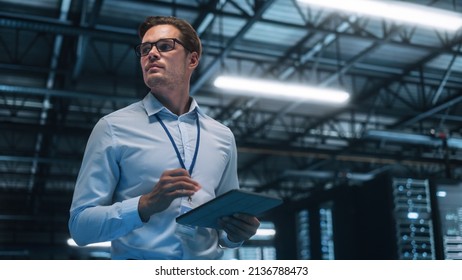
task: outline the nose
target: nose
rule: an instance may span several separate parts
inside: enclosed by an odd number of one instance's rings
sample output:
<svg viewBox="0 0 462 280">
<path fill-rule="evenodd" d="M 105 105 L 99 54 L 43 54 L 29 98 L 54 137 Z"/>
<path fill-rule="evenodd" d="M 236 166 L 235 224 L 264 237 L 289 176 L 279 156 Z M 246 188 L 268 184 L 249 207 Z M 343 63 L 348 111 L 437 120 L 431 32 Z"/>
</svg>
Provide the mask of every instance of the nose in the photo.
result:
<svg viewBox="0 0 462 280">
<path fill-rule="evenodd" d="M 153 46 L 149 52 L 148 54 L 148 58 L 150 61 L 154 61 L 159 59 L 160 58 L 160 54 L 159 51 L 158 51 L 156 46 Z"/>
</svg>

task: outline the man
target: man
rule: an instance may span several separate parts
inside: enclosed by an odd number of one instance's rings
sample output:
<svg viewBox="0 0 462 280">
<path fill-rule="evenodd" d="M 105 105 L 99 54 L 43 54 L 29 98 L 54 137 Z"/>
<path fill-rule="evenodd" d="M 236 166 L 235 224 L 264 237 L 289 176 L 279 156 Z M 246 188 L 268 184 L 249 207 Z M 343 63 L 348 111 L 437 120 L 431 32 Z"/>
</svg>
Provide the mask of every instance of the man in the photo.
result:
<svg viewBox="0 0 462 280">
<path fill-rule="evenodd" d="M 177 224 L 174 219 L 182 213 L 208 201 L 221 194 L 239 187 L 237 175 L 237 154 L 234 136 L 230 130 L 204 114 L 194 99 L 189 96 L 190 77 L 199 63 L 201 52 L 201 43 L 196 33 L 189 23 L 173 17 L 149 17 L 139 27 L 140 44 L 134 49 L 139 57 L 144 80 L 150 91 L 143 100 L 105 116 L 96 124 L 89 138 L 76 184 L 70 212 L 69 228 L 72 236 L 78 245 L 112 240 L 111 252 L 113 259 L 217 259 L 222 256 L 224 247 L 233 248 L 238 247 L 255 233 L 260 223 L 256 217 L 242 214 L 225 217 L 219 222 L 223 230 L 190 227 Z"/>
</svg>

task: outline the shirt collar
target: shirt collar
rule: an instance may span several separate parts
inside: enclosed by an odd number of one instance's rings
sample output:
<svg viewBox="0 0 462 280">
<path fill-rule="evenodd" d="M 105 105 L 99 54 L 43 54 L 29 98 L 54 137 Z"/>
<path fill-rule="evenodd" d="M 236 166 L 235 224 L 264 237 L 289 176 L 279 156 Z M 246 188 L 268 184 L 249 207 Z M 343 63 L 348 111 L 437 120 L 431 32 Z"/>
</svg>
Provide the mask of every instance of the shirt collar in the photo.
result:
<svg viewBox="0 0 462 280">
<path fill-rule="evenodd" d="M 162 111 L 172 115 L 176 115 L 173 113 L 161 103 L 160 102 L 150 91 L 144 98 L 142 102 L 143 102 L 144 107 L 148 115 L 149 116 L 154 115 Z M 192 101 L 189 109 L 187 113 L 184 114 L 189 114 L 195 111 L 199 114 L 203 116 L 204 116 L 204 114 L 202 110 L 199 106 L 195 99 L 191 97 Z"/>
</svg>

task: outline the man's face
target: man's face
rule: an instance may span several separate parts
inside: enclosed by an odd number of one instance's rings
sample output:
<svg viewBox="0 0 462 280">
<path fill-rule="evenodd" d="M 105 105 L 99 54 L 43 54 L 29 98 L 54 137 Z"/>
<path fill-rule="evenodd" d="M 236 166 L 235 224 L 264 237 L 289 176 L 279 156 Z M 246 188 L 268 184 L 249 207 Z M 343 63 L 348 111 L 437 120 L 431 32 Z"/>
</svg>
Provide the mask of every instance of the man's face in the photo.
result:
<svg viewBox="0 0 462 280">
<path fill-rule="evenodd" d="M 140 62 L 145 83 L 154 92 L 162 92 L 166 90 L 182 89 L 189 86 L 189 82 L 192 72 L 197 64 L 191 66 L 191 61 L 196 55 L 195 53 L 191 54 L 179 43 L 175 43 L 175 47 L 173 50 L 166 52 L 159 52 L 154 45 L 149 54 L 140 58 Z M 169 25 L 159 25 L 151 28 L 147 31 L 142 40 L 142 43 L 147 42 L 156 42 L 161 39 L 170 38 L 175 38 L 180 40 L 180 31 L 173 26 Z"/>
</svg>

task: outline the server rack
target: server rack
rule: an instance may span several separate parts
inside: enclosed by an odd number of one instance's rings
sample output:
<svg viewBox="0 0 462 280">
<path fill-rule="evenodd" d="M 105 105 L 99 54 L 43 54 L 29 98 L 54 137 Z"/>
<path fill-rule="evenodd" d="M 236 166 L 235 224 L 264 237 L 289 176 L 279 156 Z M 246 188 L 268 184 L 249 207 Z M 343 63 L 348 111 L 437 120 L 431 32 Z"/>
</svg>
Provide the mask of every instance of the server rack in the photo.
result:
<svg viewBox="0 0 462 280">
<path fill-rule="evenodd" d="M 431 185 L 433 197 L 433 208 L 435 209 L 433 217 L 437 227 L 435 227 L 435 238 L 437 246 L 437 256 L 439 259 L 462 260 L 462 182 L 454 180 L 443 180 L 434 180 Z"/>
<path fill-rule="evenodd" d="M 396 234 L 397 254 L 399 259 L 420 260 L 436 259 L 434 225 L 432 218 L 432 208 L 429 179 L 422 180 L 409 178 L 392 178 L 392 184 L 393 202 L 394 206 L 393 211 L 396 228 Z"/>
</svg>

